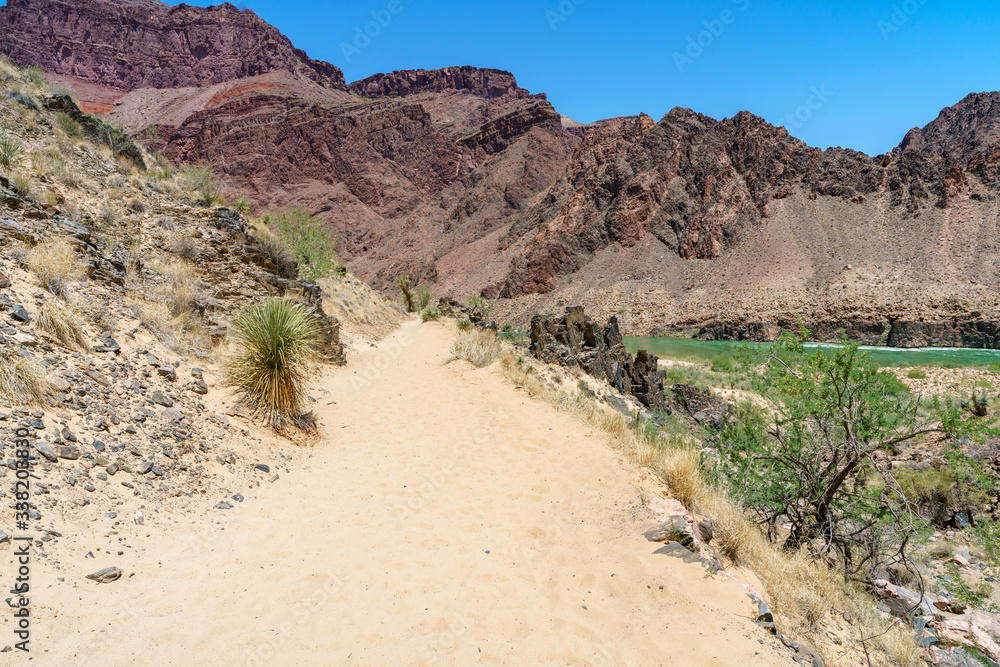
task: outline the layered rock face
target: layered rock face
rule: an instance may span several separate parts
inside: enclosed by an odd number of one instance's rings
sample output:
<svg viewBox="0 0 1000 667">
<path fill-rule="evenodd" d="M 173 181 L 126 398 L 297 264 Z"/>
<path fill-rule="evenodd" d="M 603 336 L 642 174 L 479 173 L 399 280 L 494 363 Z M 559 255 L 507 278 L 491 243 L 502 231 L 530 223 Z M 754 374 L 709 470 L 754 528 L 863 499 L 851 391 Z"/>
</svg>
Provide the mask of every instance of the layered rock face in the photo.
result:
<svg viewBox="0 0 1000 667">
<path fill-rule="evenodd" d="M 579 366 L 592 376 L 608 383 L 623 394 L 635 396 L 640 403 L 652 409 L 663 410 L 666 406 L 663 388 L 665 376 L 658 368 L 658 358 L 641 349 L 634 358 L 624 347 L 617 318 L 612 315 L 607 326 L 601 329 L 585 315 L 583 306 L 568 307 L 561 318 L 547 318 L 537 315 L 531 320 L 530 351 L 534 357 L 546 363 L 557 363 L 571 368 Z"/>
<path fill-rule="evenodd" d="M 48 72 L 70 76 L 79 80 L 125 91 L 143 87 L 164 88 L 203 86 L 284 69 L 327 86 L 344 86 L 343 73 L 331 64 L 309 59 L 304 52 L 293 47 L 288 38 L 247 9 L 241 10 L 229 3 L 206 8 L 167 4 L 146 0 L 8 0 L 6 7 L 0 7 L 0 27 L 5 35 L 1 51 L 19 64 L 34 65 Z"/>
<path fill-rule="evenodd" d="M 868 338 L 892 325 L 892 340 L 997 345 L 990 324 L 1000 318 L 1000 224 L 998 214 L 1000 93 L 972 94 L 923 129 L 914 129 L 890 155 L 870 156 L 846 149 L 814 149 L 747 111 L 719 121 L 686 109 L 675 109 L 658 121 L 642 114 L 582 124 L 560 116 L 544 97 L 522 89 L 508 71 L 467 67 L 380 73 L 346 86 L 337 67 L 309 59 L 274 28 L 229 4 L 210 8 L 165 5 L 153 0 L 14 0 L 0 11 L 8 36 L 0 50 L 24 65 L 37 65 L 74 90 L 89 111 L 99 110 L 134 133 L 159 137 L 150 144 L 178 162 L 210 162 L 228 194 L 248 193 L 259 211 L 298 206 L 324 219 L 341 234 L 339 252 L 358 276 L 386 290 L 401 273 L 447 297 L 502 297 L 498 317 L 525 323 L 531 313 L 552 310 L 561 302 L 583 303 L 600 319 L 616 313 L 629 331 L 667 330 L 721 337 L 765 338 L 802 314 L 817 331 L 841 325 Z"/>
<path fill-rule="evenodd" d="M 652 236 L 683 259 L 715 259 L 771 214 L 769 203 L 802 190 L 811 200 L 829 196 L 860 205 L 872 194 L 885 194 L 900 219 L 916 213 L 923 204 L 946 206 L 946 159 L 920 152 L 903 152 L 898 156 L 873 158 L 855 151 L 814 149 L 746 111 L 721 122 L 686 109 L 674 109 L 657 124 L 649 116 L 609 121 L 587 134 L 564 174 L 535 213 L 510 231 L 512 235 L 524 234 L 531 228 L 542 230 L 513 265 L 502 294 L 509 297 L 554 290 L 558 276 L 578 270 L 588 255 L 614 244 L 631 248 Z"/>
</svg>

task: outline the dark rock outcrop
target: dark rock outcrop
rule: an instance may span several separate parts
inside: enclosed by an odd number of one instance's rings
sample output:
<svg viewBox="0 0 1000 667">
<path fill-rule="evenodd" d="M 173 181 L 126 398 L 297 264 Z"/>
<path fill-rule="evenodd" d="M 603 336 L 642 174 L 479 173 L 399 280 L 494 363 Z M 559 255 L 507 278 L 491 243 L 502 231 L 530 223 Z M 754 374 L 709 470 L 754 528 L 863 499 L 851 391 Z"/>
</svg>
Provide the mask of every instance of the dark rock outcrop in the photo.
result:
<svg viewBox="0 0 1000 667">
<path fill-rule="evenodd" d="M 673 398 L 679 408 L 685 412 L 699 424 L 709 426 L 718 431 L 723 431 L 734 411 L 734 406 L 726 401 L 718 398 L 709 390 L 682 383 L 678 383 L 671 387 Z"/>
<path fill-rule="evenodd" d="M 567 307 L 563 318 L 547 318 L 537 315 L 531 320 L 530 351 L 535 358 L 547 363 L 557 363 L 571 368 L 579 366 L 592 376 L 608 383 L 622 394 L 631 395 L 648 408 L 660 410 L 666 407 L 663 389 L 664 373 L 658 369 L 658 358 L 641 349 L 634 358 L 625 348 L 616 317 L 612 315 L 607 326 L 601 329 L 589 318 L 585 316 L 583 306 Z"/>
<path fill-rule="evenodd" d="M 95 141 L 107 144 L 120 156 L 129 160 L 142 170 L 146 169 L 145 162 L 140 151 L 133 138 L 93 116 L 83 113 L 71 96 L 64 94 L 57 94 L 43 101 L 44 109 L 64 113 L 79 124 L 90 136 Z"/>
<path fill-rule="evenodd" d="M 510 96 L 520 99 L 531 97 L 545 99 L 545 95 L 533 95 L 528 91 L 519 87 L 513 74 L 503 70 L 462 66 L 431 70 L 404 70 L 377 74 L 350 84 L 349 89 L 367 97 L 399 97 L 426 92 L 440 93 L 450 91 L 455 91 L 471 93 L 487 99 Z"/>
</svg>

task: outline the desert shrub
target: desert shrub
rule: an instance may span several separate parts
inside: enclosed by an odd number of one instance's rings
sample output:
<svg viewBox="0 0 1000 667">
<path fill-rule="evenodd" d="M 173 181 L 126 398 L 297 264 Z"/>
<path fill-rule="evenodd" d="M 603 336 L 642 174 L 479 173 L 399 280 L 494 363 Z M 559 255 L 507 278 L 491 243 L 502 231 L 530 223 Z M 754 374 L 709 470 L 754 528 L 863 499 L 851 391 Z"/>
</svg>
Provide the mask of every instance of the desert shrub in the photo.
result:
<svg viewBox="0 0 1000 667">
<path fill-rule="evenodd" d="M 166 277 L 166 282 L 156 287 L 158 301 L 166 305 L 172 317 L 189 316 L 197 310 L 197 302 L 199 297 L 198 276 L 194 266 L 184 261 L 175 261 L 156 266 L 155 268 Z"/>
<path fill-rule="evenodd" d="M 233 208 L 238 212 L 245 215 L 249 215 L 251 212 L 251 205 L 249 199 L 244 195 L 239 195 L 233 204 Z"/>
<path fill-rule="evenodd" d="M 500 342 L 493 330 L 474 328 L 458 332 L 458 334 L 452 348 L 450 360 L 466 360 L 478 367 L 484 367 L 489 365 L 500 358 L 502 350 Z"/>
<path fill-rule="evenodd" d="M 396 282 L 397 285 L 403 293 L 407 308 L 407 312 L 413 313 L 416 310 L 412 293 L 410 286 L 410 279 L 409 274 L 397 277 Z"/>
<path fill-rule="evenodd" d="M 264 226 L 256 227 L 253 235 L 256 241 L 256 245 L 263 255 L 268 258 L 271 262 L 279 266 L 290 261 L 294 261 L 284 240 Z"/>
<path fill-rule="evenodd" d="M 282 240 L 298 265 L 300 279 L 313 282 L 323 278 L 344 273 L 344 269 L 334 256 L 339 239 L 335 231 L 299 207 L 270 217 L 276 233 Z"/>
<path fill-rule="evenodd" d="M 418 308 L 422 311 L 428 307 L 432 298 L 432 292 L 425 286 L 419 288 L 417 294 L 417 302 Z"/>
<path fill-rule="evenodd" d="M 908 547 L 916 534 L 917 518 L 891 467 L 879 464 L 879 456 L 927 434 L 974 435 L 986 432 L 991 424 L 963 419 L 961 408 L 938 404 L 929 414 L 921 407 L 918 397 L 897 391 L 898 378 L 882 369 L 856 344 L 810 353 L 802 346 L 802 339 L 786 335 L 765 357 L 762 371 L 753 375 L 753 389 L 769 403 L 766 410 L 750 405 L 741 406 L 741 413 L 722 435 L 720 470 L 729 487 L 759 519 L 773 539 L 782 539 L 789 550 L 805 547 L 820 556 L 834 558 L 842 565 L 844 576 L 864 578 L 880 566 L 909 563 Z M 791 525 L 786 535 L 780 528 L 779 522 Z"/>
<path fill-rule="evenodd" d="M 45 83 L 42 70 L 36 66 L 31 66 L 24 69 L 23 72 L 34 85 L 41 88 Z"/>
<path fill-rule="evenodd" d="M 83 133 L 81 126 L 77 121 L 67 114 L 63 112 L 58 112 L 55 116 L 56 124 L 69 138 L 77 138 L 82 137 Z"/>
<path fill-rule="evenodd" d="M 175 240 L 171 245 L 172 250 L 179 256 L 188 261 L 193 261 L 197 259 L 199 255 L 199 250 L 197 245 L 193 239 L 187 236 L 183 236 Z"/>
<path fill-rule="evenodd" d="M 42 287 L 57 296 L 65 299 L 68 294 L 68 289 L 71 284 L 84 276 L 84 267 L 77 257 L 76 252 L 72 244 L 64 239 L 59 239 L 35 246 L 27 254 L 27 264 L 29 269 L 38 279 Z"/>
<path fill-rule="evenodd" d="M 8 348 L 0 348 L 0 397 L 15 404 L 26 403 L 37 403 L 51 393 L 51 388 L 45 377 L 44 369 L 37 361 L 23 356 L 15 351 Z"/>
<path fill-rule="evenodd" d="M 40 111 L 40 108 L 37 102 L 29 95 L 21 91 L 15 90 L 8 90 L 6 94 L 7 98 L 17 102 L 26 108 L 35 111 Z"/>
<path fill-rule="evenodd" d="M 731 357 L 723 355 L 716 355 L 711 360 L 711 369 L 713 372 L 730 373 L 734 371 L 734 362 Z"/>
<path fill-rule="evenodd" d="M 436 321 L 440 319 L 442 314 L 440 310 L 436 307 L 426 307 L 421 312 L 421 318 L 423 322 Z"/>
<path fill-rule="evenodd" d="M 472 328 L 472 323 L 469 319 L 463 318 L 456 322 L 457 329 L 460 331 L 467 331 Z"/>
<path fill-rule="evenodd" d="M 162 229 L 169 231 L 176 231 L 176 225 L 172 219 L 168 217 L 164 216 L 157 219 L 157 225 Z"/>
<path fill-rule="evenodd" d="M 78 347 L 89 352 L 89 345 L 83 326 L 73 309 L 67 306 L 49 301 L 40 308 L 35 324 L 39 329 L 48 333 L 67 347 Z"/>
<path fill-rule="evenodd" d="M 320 342 L 320 330 L 316 318 L 301 305 L 286 299 L 271 298 L 245 307 L 232 321 L 231 334 L 236 350 L 227 363 L 227 370 L 230 381 L 235 385 L 244 402 L 270 425 L 276 428 L 292 423 L 301 425 L 308 422 L 304 410 L 307 394 L 307 378 L 305 364 L 314 357 Z"/>
<path fill-rule="evenodd" d="M 927 375 L 923 370 L 916 368 L 912 368 L 907 373 L 907 377 L 910 379 L 927 379 Z"/>
<path fill-rule="evenodd" d="M 2 130 L 0 130 L 0 166 L 9 169 L 17 166 L 21 161 L 24 150 L 22 143 Z"/>
<path fill-rule="evenodd" d="M 199 194 L 198 203 L 205 206 L 225 206 L 225 201 L 220 192 L 214 176 L 214 172 L 211 168 L 199 165 L 188 164 L 181 167 L 181 184 L 186 189 Z"/>
<path fill-rule="evenodd" d="M 16 174 L 11 180 L 11 187 L 17 194 L 29 200 L 32 196 L 32 183 L 29 177 L 25 174 Z"/>
<path fill-rule="evenodd" d="M 146 207 L 145 203 L 138 199 L 133 199 L 128 203 L 127 208 L 134 213 L 140 214 L 146 212 Z"/>
<path fill-rule="evenodd" d="M 484 320 L 489 319 L 496 306 L 495 302 L 488 301 L 478 294 L 473 294 L 469 296 L 467 303 L 469 307 L 480 316 Z"/>
<path fill-rule="evenodd" d="M 93 121 L 92 126 L 98 141 L 109 148 L 114 154 L 119 155 L 135 147 L 133 139 L 124 129 L 120 124 L 114 124 L 108 123 L 96 117 L 92 117 Z"/>
</svg>

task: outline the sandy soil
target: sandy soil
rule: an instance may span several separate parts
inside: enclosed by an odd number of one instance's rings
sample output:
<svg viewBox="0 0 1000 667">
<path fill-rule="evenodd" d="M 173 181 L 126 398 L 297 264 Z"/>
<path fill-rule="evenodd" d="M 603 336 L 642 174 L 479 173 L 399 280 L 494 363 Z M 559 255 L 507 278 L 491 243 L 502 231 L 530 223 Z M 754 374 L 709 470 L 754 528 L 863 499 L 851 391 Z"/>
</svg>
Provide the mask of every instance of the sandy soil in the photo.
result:
<svg viewBox="0 0 1000 667">
<path fill-rule="evenodd" d="M 737 584 L 655 551 L 640 533 L 654 522 L 641 497 L 650 488 L 641 471 L 624 464 L 594 430 L 515 388 L 490 369 L 476 370 L 464 362 L 446 363 L 452 335 L 441 325 L 410 322 L 376 347 L 360 351 L 347 368 L 328 370 L 315 391 L 323 438 L 279 473 L 279 479 L 242 492 L 247 498 L 230 510 L 209 509 L 220 499 L 204 498 L 204 510 L 194 516 L 148 511 L 145 525 L 123 524 L 116 536 L 79 525 L 60 544 L 75 554 L 58 572 L 42 561 L 33 569 L 33 665 L 182 665 L 424 665 L 428 664 L 765 665 L 792 663 L 789 654 L 751 621 L 752 604 Z M 112 564 L 125 572 L 121 580 L 101 585 L 83 578 Z M 134 547 L 119 557 L 114 547 L 124 539 Z"/>
</svg>

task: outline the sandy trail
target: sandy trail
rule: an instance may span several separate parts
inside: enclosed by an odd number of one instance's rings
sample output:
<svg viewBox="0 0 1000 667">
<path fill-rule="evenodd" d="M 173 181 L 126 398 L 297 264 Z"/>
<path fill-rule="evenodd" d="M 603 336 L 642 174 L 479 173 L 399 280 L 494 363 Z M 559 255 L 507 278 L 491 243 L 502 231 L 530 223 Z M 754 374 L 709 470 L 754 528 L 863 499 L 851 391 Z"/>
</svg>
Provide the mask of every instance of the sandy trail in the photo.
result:
<svg viewBox="0 0 1000 667">
<path fill-rule="evenodd" d="M 120 536 L 142 547 L 119 557 L 99 551 L 97 559 L 74 559 L 66 571 L 36 573 L 34 664 L 79 665 L 427 665 L 611 665 L 780 664 L 792 662 L 750 619 L 751 604 L 738 585 L 655 551 L 640 533 L 653 524 L 640 503 L 641 472 L 623 464 L 595 431 L 523 392 L 489 370 L 476 370 L 464 362 L 445 364 L 452 334 L 441 325 L 408 323 L 379 346 L 352 358 L 348 368 L 329 370 L 316 397 L 324 438 L 298 466 L 280 470 L 280 480 L 245 492 L 246 502 L 182 522 L 162 511 L 143 527 L 129 525 Z M 123 568 L 127 577 L 105 586 L 82 579 L 85 574 L 114 563 Z"/>
</svg>

